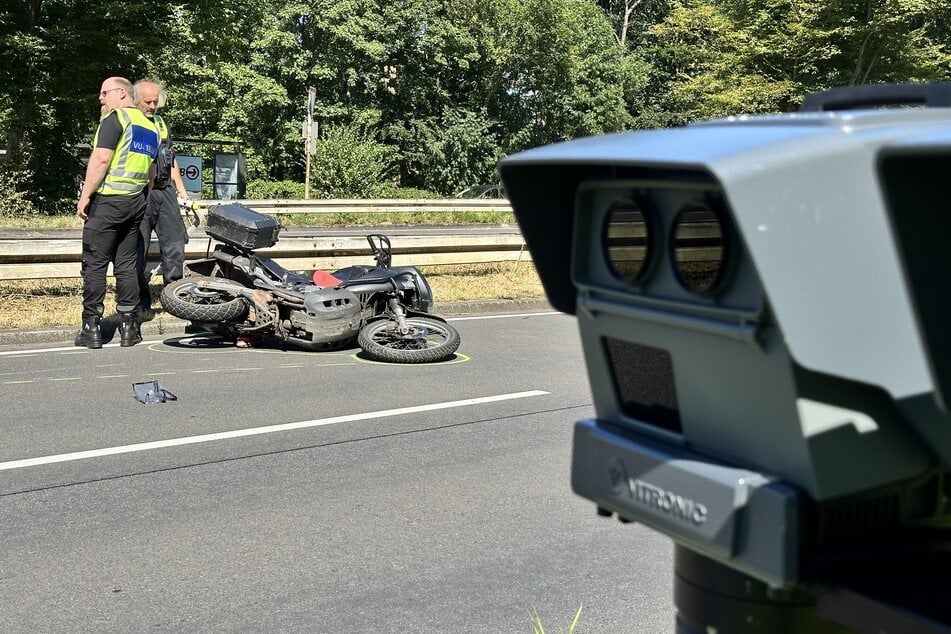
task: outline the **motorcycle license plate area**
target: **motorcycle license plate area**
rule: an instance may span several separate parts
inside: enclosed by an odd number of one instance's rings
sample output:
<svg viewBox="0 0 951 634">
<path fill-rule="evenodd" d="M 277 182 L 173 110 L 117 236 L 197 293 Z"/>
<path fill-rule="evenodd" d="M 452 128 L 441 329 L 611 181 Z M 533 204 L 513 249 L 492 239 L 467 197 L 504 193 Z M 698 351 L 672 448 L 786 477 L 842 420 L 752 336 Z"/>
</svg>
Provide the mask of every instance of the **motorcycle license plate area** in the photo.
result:
<svg viewBox="0 0 951 634">
<path fill-rule="evenodd" d="M 280 225 L 277 220 L 271 217 L 254 211 L 249 208 L 239 204 L 227 204 L 213 207 L 208 211 L 206 223 L 206 233 L 217 240 L 245 249 L 257 249 L 270 247 L 277 243 L 280 229 Z"/>
</svg>

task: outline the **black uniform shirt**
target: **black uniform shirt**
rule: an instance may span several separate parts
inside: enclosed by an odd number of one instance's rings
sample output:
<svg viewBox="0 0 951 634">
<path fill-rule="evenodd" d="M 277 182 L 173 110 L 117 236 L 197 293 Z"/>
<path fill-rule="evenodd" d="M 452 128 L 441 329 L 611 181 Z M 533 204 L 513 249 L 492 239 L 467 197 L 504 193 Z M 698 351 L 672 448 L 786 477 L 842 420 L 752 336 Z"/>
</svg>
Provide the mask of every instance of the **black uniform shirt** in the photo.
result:
<svg viewBox="0 0 951 634">
<path fill-rule="evenodd" d="M 123 133 L 123 129 L 116 112 L 112 110 L 100 123 L 96 141 L 96 148 L 102 148 L 115 150 Z"/>
</svg>

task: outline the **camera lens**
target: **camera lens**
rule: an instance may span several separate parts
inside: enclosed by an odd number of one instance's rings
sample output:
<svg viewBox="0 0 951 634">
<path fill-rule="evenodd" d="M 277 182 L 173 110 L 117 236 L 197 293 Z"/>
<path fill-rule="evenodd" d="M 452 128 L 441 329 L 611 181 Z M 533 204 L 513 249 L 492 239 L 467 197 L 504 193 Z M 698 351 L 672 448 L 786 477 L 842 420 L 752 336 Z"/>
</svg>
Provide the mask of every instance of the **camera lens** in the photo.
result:
<svg viewBox="0 0 951 634">
<path fill-rule="evenodd" d="M 647 215 L 636 201 L 630 197 L 623 197 L 612 202 L 605 219 L 603 241 L 606 256 L 611 272 L 615 277 L 629 286 L 636 286 L 642 281 L 650 260 L 650 228 Z"/>
<path fill-rule="evenodd" d="M 726 275 L 728 259 L 728 246 L 722 217 L 704 203 L 689 203 L 679 211 L 673 223 L 671 248 L 674 268 L 681 284 L 690 291 L 702 295 L 714 294 L 720 287 Z"/>
</svg>

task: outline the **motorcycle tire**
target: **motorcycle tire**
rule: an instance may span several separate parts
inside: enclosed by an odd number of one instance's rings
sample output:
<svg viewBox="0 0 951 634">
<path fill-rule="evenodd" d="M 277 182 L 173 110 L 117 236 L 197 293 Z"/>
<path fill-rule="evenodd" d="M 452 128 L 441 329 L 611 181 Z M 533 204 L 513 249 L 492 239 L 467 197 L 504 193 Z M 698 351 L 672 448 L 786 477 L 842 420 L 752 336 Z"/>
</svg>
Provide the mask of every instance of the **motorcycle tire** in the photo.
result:
<svg viewBox="0 0 951 634">
<path fill-rule="evenodd" d="M 372 360 L 396 363 L 430 363 L 444 360 L 452 356 L 460 345 L 460 336 L 454 328 L 445 322 L 428 317 L 412 316 L 405 319 L 410 332 L 404 335 L 400 333 L 394 320 L 386 319 L 371 322 L 361 329 L 358 336 L 358 344 Z"/>
<path fill-rule="evenodd" d="M 176 317 L 194 322 L 215 323 L 241 321 L 247 316 L 249 309 L 247 300 L 224 291 L 207 287 L 208 282 L 220 284 L 222 279 L 196 276 L 191 276 L 173 282 L 164 287 L 160 296 L 160 301 L 165 311 Z"/>
</svg>

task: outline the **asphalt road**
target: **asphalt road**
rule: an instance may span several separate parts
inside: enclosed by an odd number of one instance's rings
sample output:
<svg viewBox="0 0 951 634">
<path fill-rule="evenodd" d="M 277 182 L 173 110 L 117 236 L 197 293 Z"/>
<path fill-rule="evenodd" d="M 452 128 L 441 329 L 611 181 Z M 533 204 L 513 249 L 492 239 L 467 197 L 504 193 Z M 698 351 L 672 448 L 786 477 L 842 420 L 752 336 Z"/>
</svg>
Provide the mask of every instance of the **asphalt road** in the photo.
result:
<svg viewBox="0 0 951 634">
<path fill-rule="evenodd" d="M 645 528 L 596 517 L 593 505 L 571 494 L 568 482 L 572 423 L 594 413 L 573 317 L 538 313 L 454 319 L 464 341 L 455 360 L 431 366 L 397 366 L 364 362 L 351 350 L 338 353 L 308 353 L 267 349 L 238 350 L 215 341 L 177 336 L 128 348 L 8 347 L 0 353 L 0 537 L 0 631 L 112 631 L 532 632 L 531 618 L 536 609 L 548 632 L 565 628 L 581 605 L 580 632 L 673 632 L 671 544 Z M 177 396 L 177 401 L 144 406 L 133 398 L 131 383 L 153 380 Z"/>
</svg>

